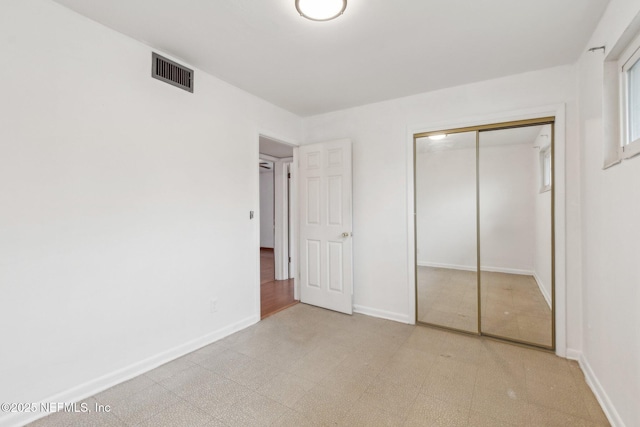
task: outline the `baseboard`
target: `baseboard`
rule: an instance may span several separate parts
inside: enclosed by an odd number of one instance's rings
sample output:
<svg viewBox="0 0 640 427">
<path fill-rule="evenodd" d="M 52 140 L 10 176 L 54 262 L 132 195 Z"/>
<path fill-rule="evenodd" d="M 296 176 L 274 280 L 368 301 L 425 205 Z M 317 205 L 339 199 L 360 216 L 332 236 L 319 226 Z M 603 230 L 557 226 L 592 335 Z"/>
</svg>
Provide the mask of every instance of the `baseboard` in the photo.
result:
<svg viewBox="0 0 640 427">
<path fill-rule="evenodd" d="M 604 389 L 597 378 L 584 354 L 577 352 L 575 353 L 579 353 L 579 358 L 577 359 L 583 372 L 584 372 L 586 381 L 593 392 L 608 420 L 612 427 L 625 427 L 625 424 L 612 403 Z"/>
<path fill-rule="evenodd" d="M 536 273 L 534 272 L 533 276 L 538 286 L 541 293 L 545 299 L 550 309 L 552 307 L 551 298 L 551 296 L 546 289 L 543 282 L 542 281 Z"/>
<path fill-rule="evenodd" d="M 467 271 L 477 271 L 477 266 L 470 266 L 450 264 L 428 262 L 424 261 L 418 261 L 417 264 L 419 266 L 426 267 L 441 268 L 458 270 Z M 487 266 L 481 266 L 482 271 L 512 274 L 521 275 L 534 275 L 534 272 L 529 270 L 515 269 L 499 267 Z"/>
<path fill-rule="evenodd" d="M 260 320 L 259 316 L 251 316 L 213 332 L 128 366 L 85 383 L 63 392 L 42 400 L 41 402 L 62 402 L 69 403 L 78 402 L 123 382 L 145 373 L 159 366 L 169 362 L 250 326 L 256 323 Z M 12 413 L 8 416 L 0 419 L 0 427 L 19 427 L 49 415 L 49 413 Z"/>
<path fill-rule="evenodd" d="M 354 305 L 353 308 L 354 312 L 357 313 L 388 320 L 396 321 L 402 323 L 409 324 L 409 316 L 405 314 L 391 312 L 363 306 L 359 305 Z"/>
<path fill-rule="evenodd" d="M 578 350 L 569 348 L 567 348 L 565 357 L 568 359 L 578 361 L 579 363 L 581 356 L 582 358 L 582 352 Z"/>
<path fill-rule="evenodd" d="M 469 266 L 450 264 L 440 263 L 436 263 L 424 261 L 418 261 L 417 266 L 426 267 L 449 269 L 467 271 L 477 271 L 477 266 Z"/>
</svg>

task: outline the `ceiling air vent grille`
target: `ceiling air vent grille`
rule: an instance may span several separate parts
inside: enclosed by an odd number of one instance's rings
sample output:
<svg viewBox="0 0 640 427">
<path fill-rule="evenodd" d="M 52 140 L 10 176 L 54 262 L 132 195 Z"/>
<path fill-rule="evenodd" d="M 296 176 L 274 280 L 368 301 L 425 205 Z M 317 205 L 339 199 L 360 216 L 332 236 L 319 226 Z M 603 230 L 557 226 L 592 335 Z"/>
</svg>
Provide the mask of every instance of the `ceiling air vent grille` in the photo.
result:
<svg viewBox="0 0 640 427">
<path fill-rule="evenodd" d="M 194 71 L 155 53 L 152 53 L 152 77 L 193 93 Z"/>
</svg>

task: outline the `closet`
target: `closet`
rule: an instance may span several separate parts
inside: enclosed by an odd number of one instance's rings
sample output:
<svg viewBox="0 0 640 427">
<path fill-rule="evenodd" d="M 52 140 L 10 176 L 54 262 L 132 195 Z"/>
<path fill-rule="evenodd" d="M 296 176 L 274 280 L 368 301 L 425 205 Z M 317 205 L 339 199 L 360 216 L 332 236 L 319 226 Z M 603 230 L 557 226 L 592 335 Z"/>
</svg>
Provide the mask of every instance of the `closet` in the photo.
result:
<svg viewBox="0 0 640 427">
<path fill-rule="evenodd" d="M 553 183 L 554 117 L 414 134 L 414 160 L 416 276 L 416 314 L 418 323 L 501 339 L 551 350 L 555 349 L 554 252 L 554 187 Z"/>
</svg>

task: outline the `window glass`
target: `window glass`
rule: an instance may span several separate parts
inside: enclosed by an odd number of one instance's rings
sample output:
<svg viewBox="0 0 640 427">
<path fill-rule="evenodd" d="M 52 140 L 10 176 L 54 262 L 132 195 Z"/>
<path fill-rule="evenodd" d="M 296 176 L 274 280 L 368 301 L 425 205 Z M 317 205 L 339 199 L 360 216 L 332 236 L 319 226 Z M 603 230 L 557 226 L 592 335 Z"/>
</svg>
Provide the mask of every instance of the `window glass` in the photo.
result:
<svg viewBox="0 0 640 427">
<path fill-rule="evenodd" d="M 628 70 L 628 105 L 629 143 L 640 139 L 640 59 Z"/>
<path fill-rule="evenodd" d="M 551 151 L 549 146 L 545 148 L 541 149 L 540 155 L 541 171 L 541 183 L 540 192 L 550 191 L 551 187 Z"/>
</svg>

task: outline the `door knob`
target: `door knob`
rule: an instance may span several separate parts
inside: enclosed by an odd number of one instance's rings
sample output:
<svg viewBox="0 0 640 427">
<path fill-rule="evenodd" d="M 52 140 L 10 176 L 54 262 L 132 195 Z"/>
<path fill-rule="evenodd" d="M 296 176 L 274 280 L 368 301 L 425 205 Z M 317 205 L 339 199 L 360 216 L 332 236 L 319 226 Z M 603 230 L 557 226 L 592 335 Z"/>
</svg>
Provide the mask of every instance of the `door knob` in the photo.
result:
<svg viewBox="0 0 640 427">
<path fill-rule="evenodd" d="M 349 237 L 350 235 L 350 233 L 348 232 L 343 232 L 342 235 L 342 237 Z"/>
</svg>

